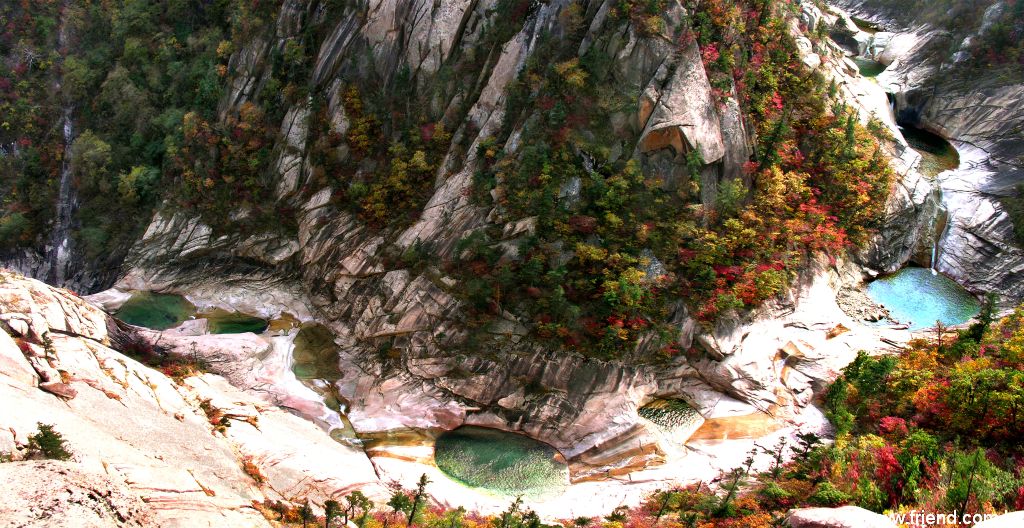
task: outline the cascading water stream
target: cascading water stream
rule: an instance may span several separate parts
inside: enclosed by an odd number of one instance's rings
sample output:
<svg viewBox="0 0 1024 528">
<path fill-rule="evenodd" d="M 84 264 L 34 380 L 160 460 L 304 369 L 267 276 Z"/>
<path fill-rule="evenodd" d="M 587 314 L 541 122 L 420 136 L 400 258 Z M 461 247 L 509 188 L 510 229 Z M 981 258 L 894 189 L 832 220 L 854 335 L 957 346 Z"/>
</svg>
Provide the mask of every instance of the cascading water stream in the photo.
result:
<svg viewBox="0 0 1024 528">
<path fill-rule="evenodd" d="M 74 137 L 73 108 L 70 104 L 65 104 L 62 113 L 62 122 L 64 149 L 56 209 L 55 222 L 46 256 L 44 279 L 57 286 L 63 286 L 67 279 L 71 250 L 70 232 L 74 213 L 77 208 L 77 197 L 73 184 L 71 169 L 71 154 Z M 68 24 L 62 19 L 58 35 L 58 48 L 63 51 L 68 47 Z M 58 94 L 62 93 L 62 81 L 58 79 L 55 87 Z"/>
<path fill-rule="evenodd" d="M 933 229 L 933 239 L 930 263 L 930 268 L 933 275 L 938 274 L 938 267 L 940 246 L 948 228 L 948 214 L 945 208 L 940 206 L 935 217 Z"/>
<path fill-rule="evenodd" d="M 47 253 L 47 269 L 46 280 L 55 285 L 63 285 L 67 277 L 67 272 L 71 249 L 70 231 L 74 212 L 77 207 L 77 198 L 73 185 L 70 162 L 74 131 L 72 119 L 72 107 L 66 106 L 63 113 L 63 135 L 65 146 L 56 209 L 55 223 Z"/>
<path fill-rule="evenodd" d="M 264 366 L 274 373 L 270 376 L 277 381 L 278 404 L 312 421 L 327 431 L 334 440 L 340 443 L 352 446 L 360 446 L 351 426 L 343 414 L 344 406 L 337 410 L 327 403 L 325 396 L 316 390 L 309 384 L 316 384 L 310 380 L 302 380 L 296 374 L 296 368 L 299 363 L 296 357 L 296 340 L 298 333 L 294 331 L 286 335 L 266 337 L 273 345 L 273 352 L 264 359 Z"/>
</svg>

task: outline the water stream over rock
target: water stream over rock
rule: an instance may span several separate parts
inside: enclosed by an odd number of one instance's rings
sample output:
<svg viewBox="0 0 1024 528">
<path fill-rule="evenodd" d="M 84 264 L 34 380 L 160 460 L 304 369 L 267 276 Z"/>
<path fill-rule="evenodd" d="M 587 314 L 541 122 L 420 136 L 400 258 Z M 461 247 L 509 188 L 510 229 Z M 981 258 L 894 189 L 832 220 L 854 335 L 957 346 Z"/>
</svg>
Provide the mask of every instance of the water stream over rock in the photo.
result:
<svg viewBox="0 0 1024 528">
<path fill-rule="evenodd" d="M 311 354 L 303 329 L 289 335 L 266 338 L 273 343 L 277 357 L 281 359 L 283 368 L 279 372 L 277 392 L 288 395 L 284 406 L 313 421 L 326 430 L 333 439 L 339 442 L 355 446 L 359 443 L 351 426 L 342 413 L 343 409 L 334 394 L 333 383 L 336 379 L 329 379 L 309 377 L 309 370 L 306 362 Z M 337 358 L 332 345 L 330 349 L 330 358 Z M 328 374 L 322 370 L 314 373 L 318 375 Z M 324 362 L 321 354 L 316 361 Z"/>
<path fill-rule="evenodd" d="M 77 196 L 74 188 L 70 161 L 74 132 L 71 107 L 65 107 L 63 111 L 63 121 L 64 155 L 62 162 L 54 225 L 46 255 L 46 265 L 48 269 L 46 277 L 47 282 L 57 285 L 64 285 L 68 277 L 68 271 L 71 253 L 71 239 L 70 234 L 74 211 L 77 209 Z M 63 29 L 61 33 L 63 41 Z"/>
</svg>

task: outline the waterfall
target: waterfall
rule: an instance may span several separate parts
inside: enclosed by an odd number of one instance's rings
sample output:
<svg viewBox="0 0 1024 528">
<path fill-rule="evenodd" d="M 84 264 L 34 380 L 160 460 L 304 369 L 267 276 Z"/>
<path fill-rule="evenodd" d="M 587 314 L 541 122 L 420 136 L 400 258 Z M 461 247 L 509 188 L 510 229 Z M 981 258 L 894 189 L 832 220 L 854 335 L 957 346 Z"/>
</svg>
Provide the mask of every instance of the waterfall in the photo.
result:
<svg viewBox="0 0 1024 528">
<path fill-rule="evenodd" d="M 70 162 L 74 130 L 72 118 L 73 108 L 69 103 L 63 106 L 62 121 L 64 148 L 54 226 L 46 253 L 44 280 L 56 286 L 64 286 L 67 279 L 71 250 L 70 232 L 74 213 L 77 208 L 77 196 L 73 185 Z M 62 16 L 57 38 L 58 49 L 65 53 L 68 43 L 68 25 Z M 56 82 L 56 93 L 62 92 L 62 79 Z M 69 3 L 65 1 L 65 11 Z"/>
<path fill-rule="evenodd" d="M 63 134 L 65 146 L 62 163 L 58 197 L 56 207 L 55 223 L 47 253 L 46 263 L 48 271 L 45 278 L 50 283 L 57 286 L 63 285 L 66 280 L 71 247 L 70 232 L 74 211 L 77 207 L 77 197 L 73 186 L 70 162 L 72 143 L 74 138 L 72 118 L 72 107 L 66 106 L 63 113 Z"/>
<path fill-rule="evenodd" d="M 346 418 L 340 412 L 333 409 L 327 404 L 325 396 L 297 377 L 294 370 L 295 364 L 295 339 L 298 334 L 296 329 L 285 335 L 266 338 L 273 343 L 273 353 L 263 360 L 263 366 L 269 368 L 265 376 L 274 380 L 274 392 L 280 405 L 315 423 L 324 429 L 337 441 L 348 444 L 357 443 L 350 425 L 346 422 Z"/>
<path fill-rule="evenodd" d="M 938 274 L 938 262 L 940 249 L 939 247 L 944 237 L 949 226 L 948 217 L 948 210 L 944 207 L 940 205 L 935 217 L 933 229 L 933 244 L 931 256 L 930 268 L 933 275 Z"/>
</svg>

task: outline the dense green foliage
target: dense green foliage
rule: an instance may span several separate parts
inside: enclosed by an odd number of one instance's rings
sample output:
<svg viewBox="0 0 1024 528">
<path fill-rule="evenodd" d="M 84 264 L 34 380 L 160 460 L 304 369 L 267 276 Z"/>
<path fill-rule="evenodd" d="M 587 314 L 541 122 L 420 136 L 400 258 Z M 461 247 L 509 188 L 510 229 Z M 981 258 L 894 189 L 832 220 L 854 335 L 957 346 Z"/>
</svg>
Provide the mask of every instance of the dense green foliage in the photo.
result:
<svg viewBox="0 0 1024 528">
<path fill-rule="evenodd" d="M 37 2 L 5 3 L 0 9 L 0 55 L 13 58 L 14 70 L 0 70 L 0 93 L 4 95 L 5 122 L 0 143 L 16 142 L 19 147 L 17 154 L 0 159 L 0 186 L 6 193 L 0 225 L 0 242 L 6 247 L 35 244 L 48 228 L 63 156 L 63 108 L 69 109 L 75 136 L 70 163 L 80 205 L 75 236 L 88 259 L 117 264 L 117 256 L 108 253 L 125 249 L 149 219 L 149 213 L 163 194 L 162 188 L 175 183 L 172 169 L 186 139 L 187 117 L 213 120 L 224 86 L 228 53 L 235 43 L 243 43 L 277 12 L 276 2 L 174 0 L 163 2 L 132 0 L 105 2 L 87 0 L 65 3 L 48 0 Z M 59 46 L 58 31 L 65 37 Z"/>
<path fill-rule="evenodd" d="M 0 247 L 10 247 L 31 242 L 42 231 L 53 212 L 53 203 L 57 189 L 56 178 L 60 170 L 64 154 L 63 136 L 60 125 L 61 108 L 52 102 L 54 91 L 51 83 L 60 62 L 60 55 L 55 45 L 59 13 L 61 2 L 55 0 L 34 2 L 22 1 L 0 3 L 0 57 L 10 60 L 0 60 L 0 197 Z"/>
<path fill-rule="evenodd" d="M 849 496 L 849 501 L 874 510 L 901 507 L 938 510 L 985 511 L 1021 508 L 1024 504 L 1024 456 L 1017 441 L 1024 433 L 1024 309 L 986 328 L 987 310 L 981 321 L 969 330 L 956 333 L 938 331 L 933 342 L 916 341 L 899 357 L 871 357 L 863 354 L 844 371 L 844 376 L 832 386 L 827 396 L 827 410 L 839 433 L 834 447 L 823 453 L 821 474 Z"/>
</svg>

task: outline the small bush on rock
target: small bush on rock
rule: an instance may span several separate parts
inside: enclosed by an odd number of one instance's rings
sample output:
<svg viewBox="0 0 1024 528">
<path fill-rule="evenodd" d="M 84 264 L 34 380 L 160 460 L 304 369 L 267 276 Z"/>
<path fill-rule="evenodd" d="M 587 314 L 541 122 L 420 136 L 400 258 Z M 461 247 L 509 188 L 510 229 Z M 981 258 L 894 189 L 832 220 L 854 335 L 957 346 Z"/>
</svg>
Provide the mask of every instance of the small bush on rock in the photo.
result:
<svg viewBox="0 0 1024 528">
<path fill-rule="evenodd" d="M 28 454 L 30 457 L 35 456 L 41 456 L 42 458 L 58 460 L 70 460 L 71 454 L 67 449 L 66 443 L 62 435 L 54 430 L 52 425 L 38 423 L 38 432 L 28 437 Z"/>
</svg>

